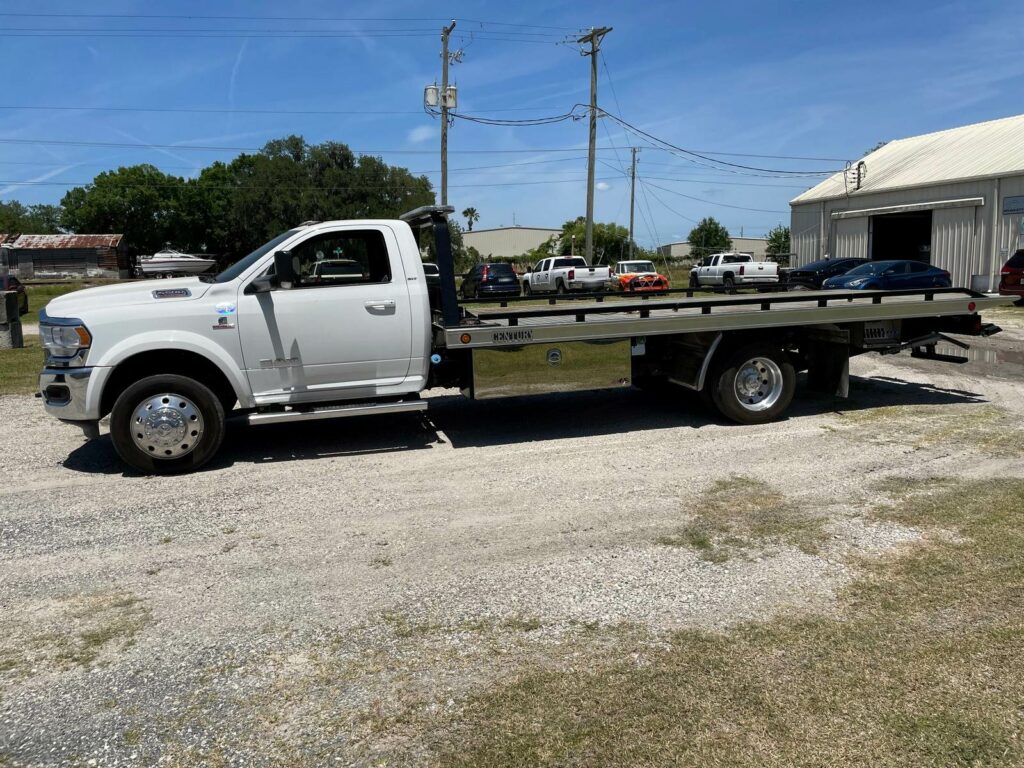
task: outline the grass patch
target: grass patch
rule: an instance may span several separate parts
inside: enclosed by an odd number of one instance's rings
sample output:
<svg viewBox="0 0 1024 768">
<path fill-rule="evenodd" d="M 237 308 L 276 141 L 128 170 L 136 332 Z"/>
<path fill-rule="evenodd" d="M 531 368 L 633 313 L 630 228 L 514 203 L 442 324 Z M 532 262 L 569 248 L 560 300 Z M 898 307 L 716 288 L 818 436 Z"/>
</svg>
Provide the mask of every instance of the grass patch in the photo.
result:
<svg viewBox="0 0 1024 768">
<path fill-rule="evenodd" d="M 928 765 L 932 766 L 1017 765 L 1024 763 L 1021 704 L 1024 696 L 1024 479 L 967 483 L 932 494 L 913 490 L 876 514 L 903 524 L 956 529 L 958 542 L 938 540 L 895 557 L 865 564 L 866 572 L 841 595 L 841 615 L 744 625 L 722 635 L 687 630 L 673 635 L 667 648 L 645 651 L 642 665 L 628 647 L 612 655 L 575 660 L 556 671 L 530 672 L 501 687 L 488 689 L 467 703 L 434 743 L 440 766 L 616 765 L 621 766 L 819 766 Z"/>
<path fill-rule="evenodd" d="M 0 350 L 0 395 L 25 394 L 31 394 L 38 390 L 40 372 L 43 367 L 43 353 L 38 336 L 24 336 L 25 348 Z"/>
<path fill-rule="evenodd" d="M 808 554 L 816 554 L 827 537 L 824 528 L 825 519 L 808 513 L 769 485 L 756 480 L 736 476 L 725 480 L 716 481 L 702 496 L 692 510 L 693 520 L 675 532 L 660 536 L 656 541 L 662 545 L 687 547 L 697 552 L 702 558 L 711 562 L 723 562 L 736 554 L 762 550 L 767 546 L 793 546 Z"/>
<path fill-rule="evenodd" d="M 36 318 L 35 313 L 46 305 L 51 300 L 75 291 L 98 286 L 116 283 L 119 281 L 112 279 L 95 279 L 97 280 L 63 282 L 41 283 L 26 284 L 26 290 L 28 294 L 30 313 L 29 317 Z"/>
<path fill-rule="evenodd" d="M 370 560 L 370 567 L 377 568 L 390 567 L 393 563 L 392 558 L 385 556 L 376 556 Z"/>
<path fill-rule="evenodd" d="M 921 449 L 942 445 L 971 448 L 984 453 L 997 456 L 1024 456 L 1024 431 L 1017 427 L 1014 417 L 1007 410 L 991 405 L 975 405 L 956 409 L 943 405 L 921 405 L 917 406 L 892 406 L 844 412 L 840 415 L 841 424 L 862 429 L 861 438 L 876 443 L 898 443 Z M 875 429 L 880 424 L 884 424 L 885 430 Z"/>
<path fill-rule="evenodd" d="M 151 611 L 139 598 L 127 593 L 98 593 L 63 601 L 57 616 L 47 622 L 50 626 L 31 631 L 22 636 L 13 635 L 5 639 L 11 647 L 0 647 L 0 654 L 4 671 L 36 670 L 43 666 L 64 669 L 78 666 L 89 668 L 100 662 L 102 654 L 117 650 L 125 650 L 133 645 L 136 635 L 151 621 Z"/>
</svg>

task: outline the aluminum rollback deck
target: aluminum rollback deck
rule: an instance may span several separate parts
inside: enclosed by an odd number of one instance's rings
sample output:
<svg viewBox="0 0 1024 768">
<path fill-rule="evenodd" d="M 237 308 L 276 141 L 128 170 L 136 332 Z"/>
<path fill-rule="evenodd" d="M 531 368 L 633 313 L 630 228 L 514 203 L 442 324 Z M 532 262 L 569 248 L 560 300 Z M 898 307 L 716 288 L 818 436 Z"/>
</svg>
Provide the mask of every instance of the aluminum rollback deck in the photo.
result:
<svg viewBox="0 0 1024 768">
<path fill-rule="evenodd" d="M 843 323 L 970 315 L 1008 302 L 1007 297 L 994 297 L 959 287 L 892 291 L 808 291 L 714 298 L 620 300 L 572 306 L 559 306 L 555 301 L 544 307 L 481 309 L 471 312 L 464 307 L 458 325 L 435 323 L 435 339 L 450 349 L 520 345 L 541 342 L 589 340 L 700 332 L 778 328 L 792 326 L 838 325 Z"/>
</svg>

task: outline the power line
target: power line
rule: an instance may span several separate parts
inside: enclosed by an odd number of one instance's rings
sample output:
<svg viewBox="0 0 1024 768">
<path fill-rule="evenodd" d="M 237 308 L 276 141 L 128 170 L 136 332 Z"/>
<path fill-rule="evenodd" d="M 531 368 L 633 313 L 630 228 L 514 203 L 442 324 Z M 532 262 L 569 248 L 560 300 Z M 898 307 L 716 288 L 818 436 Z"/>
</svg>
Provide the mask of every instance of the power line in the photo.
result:
<svg viewBox="0 0 1024 768">
<path fill-rule="evenodd" d="M 86 13 L 52 13 L 0 12 L 1 17 L 36 18 L 94 18 L 117 19 L 163 19 L 194 20 L 268 21 L 351 22 L 450 22 L 450 17 L 345 17 L 299 16 L 231 15 L 167 14 Z M 494 26 L 556 30 L 566 32 L 580 32 L 581 28 L 506 22 L 464 18 L 456 20 L 466 23 Z"/>
<path fill-rule="evenodd" d="M 418 115 L 423 114 L 421 110 L 323 110 L 250 109 L 242 108 L 166 107 L 127 107 L 30 105 L 18 105 L 0 104 L 0 109 L 43 111 L 88 111 L 209 114 L 258 114 L 281 115 Z M 535 111 L 538 107 L 519 107 L 515 108 L 483 109 L 478 111 L 482 113 L 493 113 L 527 111 Z"/>
<path fill-rule="evenodd" d="M 262 152 L 264 148 L 259 147 L 216 146 L 176 144 L 159 144 L 73 140 L 37 139 L 24 139 L 2 138 L 0 144 L 18 144 L 31 145 L 36 144 L 66 146 L 83 146 L 146 149 L 159 149 L 215 151 Z M 534 154 L 576 152 L 582 151 L 580 147 L 566 147 L 562 148 L 453 150 L 452 153 L 471 154 Z M 350 150 L 353 154 L 362 155 L 405 154 L 437 154 L 434 150 L 388 149 L 364 150 Z M 598 150 L 610 150 L 614 147 L 597 147 Z"/>
<path fill-rule="evenodd" d="M 628 130 L 651 141 L 661 145 L 671 150 L 692 158 L 698 158 L 707 162 L 747 171 L 754 171 L 788 175 L 789 176 L 818 176 L 835 174 L 838 170 L 818 171 L 794 171 L 779 169 L 769 169 L 744 165 L 716 159 L 708 155 L 688 150 L 659 138 L 629 123 L 620 117 L 602 109 L 602 113 L 614 120 Z"/>
<path fill-rule="evenodd" d="M 757 212 L 779 214 L 788 214 L 788 211 L 783 211 L 753 208 L 717 202 L 689 195 L 657 185 L 650 184 L 651 187 L 688 199 L 708 204 L 729 208 L 748 211 Z"/>
<path fill-rule="evenodd" d="M 212 185 L 196 181 L 196 186 L 203 189 L 241 190 L 263 190 L 267 191 L 291 189 L 298 190 L 339 191 L 374 189 L 388 189 L 396 191 L 411 190 L 410 185 L 371 185 L 339 186 L 275 185 L 271 186 L 227 185 Z M 584 178 L 573 178 L 569 179 L 552 179 L 540 181 L 511 182 L 451 185 L 452 188 L 475 188 L 577 183 L 586 183 Z M 0 185 L 11 186 L 45 186 L 78 187 L 94 185 L 96 180 L 83 182 L 27 181 L 0 180 Z M 110 186 L 126 188 L 165 188 L 172 189 L 179 188 L 182 184 L 162 184 L 109 182 Z M 600 180 L 614 180 L 611 176 Z"/>
</svg>

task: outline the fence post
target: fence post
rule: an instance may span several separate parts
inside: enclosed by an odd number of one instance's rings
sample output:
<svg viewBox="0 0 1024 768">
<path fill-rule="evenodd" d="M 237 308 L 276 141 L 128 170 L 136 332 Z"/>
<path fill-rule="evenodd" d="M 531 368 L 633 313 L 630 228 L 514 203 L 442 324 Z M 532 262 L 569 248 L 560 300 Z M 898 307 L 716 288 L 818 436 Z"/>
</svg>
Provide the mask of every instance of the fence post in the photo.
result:
<svg viewBox="0 0 1024 768">
<path fill-rule="evenodd" d="M 18 294 L 12 291 L 0 293 L 0 349 L 22 348 L 24 344 L 18 304 Z"/>
</svg>

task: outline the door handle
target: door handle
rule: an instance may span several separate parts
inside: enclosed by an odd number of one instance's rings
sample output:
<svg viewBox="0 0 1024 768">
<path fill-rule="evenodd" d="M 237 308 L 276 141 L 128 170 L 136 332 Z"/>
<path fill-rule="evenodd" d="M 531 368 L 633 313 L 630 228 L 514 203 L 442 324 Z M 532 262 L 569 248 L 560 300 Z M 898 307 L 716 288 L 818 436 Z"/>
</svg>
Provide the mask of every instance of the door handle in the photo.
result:
<svg viewBox="0 0 1024 768">
<path fill-rule="evenodd" d="M 386 311 L 395 309 L 397 303 L 393 300 L 369 300 L 364 303 L 365 308 L 370 311 L 384 312 Z"/>
</svg>

